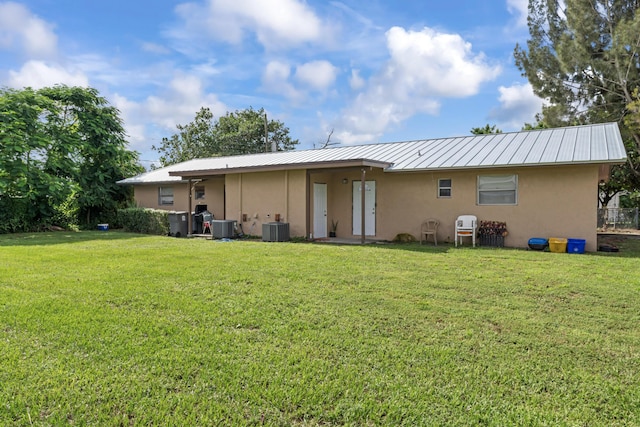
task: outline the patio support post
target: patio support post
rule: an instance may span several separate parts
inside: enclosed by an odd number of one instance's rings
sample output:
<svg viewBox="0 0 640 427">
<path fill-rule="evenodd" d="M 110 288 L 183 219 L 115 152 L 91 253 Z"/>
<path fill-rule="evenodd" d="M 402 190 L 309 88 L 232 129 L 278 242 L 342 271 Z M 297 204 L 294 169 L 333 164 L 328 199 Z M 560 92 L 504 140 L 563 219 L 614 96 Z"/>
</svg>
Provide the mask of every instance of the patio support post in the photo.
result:
<svg viewBox="0 0 640 427">
<path fill-rule="evenodd" d="M 361 244 L 365 243 L 365 204 L 365 199 L 366 181 L 365 183 L 366 175 L 366 171 L 363 167 L 361 170 Z"/>
<path fill-rule="evenodd" d="M 191 236 L 193 231 L 192 216 L 191 211 L 192 213 L 192 180 L 193 179 L 189 178 L 188 185 L 188 202 L 187 223 L 188 228 L 187 233 L 187 237 Z"/>
</svg>

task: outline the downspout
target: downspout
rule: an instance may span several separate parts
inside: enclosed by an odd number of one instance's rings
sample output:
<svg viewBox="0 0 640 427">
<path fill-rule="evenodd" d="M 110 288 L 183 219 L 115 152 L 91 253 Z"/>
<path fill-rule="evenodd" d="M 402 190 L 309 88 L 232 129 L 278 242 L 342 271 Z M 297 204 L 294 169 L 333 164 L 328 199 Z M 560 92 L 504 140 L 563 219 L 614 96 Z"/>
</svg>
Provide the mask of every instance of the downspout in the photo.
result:
<svg viewBox="0 0 640 427">
<path fill-rule="evenodd" d="M 361 244 L 365 244 L 365 205 L 366 205 L 365 201 L 366 181 L 365 183 L 366 175 L 366 170 L 363 168 L 361 171 Z"/>
<path fill-rule="evenodd" d="M 312 239 L 311 222 L 311 203 L 310 190 L 311 192 L 310 183 L 310 172 L 307 168 L 306 172 L 305 185 L 305 203 L 306 201 L 305 218 L 306 223 L 305 225 L 306 229 L 305 230 L 305 235 L 309 237 L 310 241 Z"/>
<path fill-rule="evenodd" d="M 239 205 L 239 221 L 242 221 L 243 206 L 242 185 L 242 175 L 241 172 L 238 176 L 238 185 Z"/>
<path fill-rule="evenodd" d="M 192 180 L 193 179 L 189 178 L 188 183 L 188 202 L 187 223 L 188 228 L 187 233 L 187 237 L 191 237 L 193 232 L 192 215 Z"/>
<path fill-rule="evenodd" d="M 287 222 L 291 222 L 289 220 L 289 178 L 289 171 L 285 169 L 285 173 L 284 177 L 285 181 L 284 183 L 285 201 L 284 211 L 285 219 L 283 219 Z"/>
</svg>

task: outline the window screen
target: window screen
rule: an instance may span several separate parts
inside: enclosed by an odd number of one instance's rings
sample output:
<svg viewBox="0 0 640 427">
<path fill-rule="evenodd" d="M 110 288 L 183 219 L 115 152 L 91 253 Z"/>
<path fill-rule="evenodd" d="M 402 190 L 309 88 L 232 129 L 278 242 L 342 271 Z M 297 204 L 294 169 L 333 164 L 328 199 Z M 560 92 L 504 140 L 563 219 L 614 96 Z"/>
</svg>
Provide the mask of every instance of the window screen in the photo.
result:
<svg viewBox="0 0 640 427">
<path fill-rule="evenodd" d="M 478 205 L 513 205 L 517 204 L 517 175 L 488 175 L 486 176 L 478 176 Z"/>
<path fill-rule="evenodd" d="M 172 187 L 159 187 L 159 205 L 173 205 L 174 202 L 173 189 Z"/>
<path fill-rule="evenodd" d="M 438 197 L 441 198 L 450 198 L 452 195 L 452 180 L 450 179 L 439 179 L 438 182 Z"/>
</svg>

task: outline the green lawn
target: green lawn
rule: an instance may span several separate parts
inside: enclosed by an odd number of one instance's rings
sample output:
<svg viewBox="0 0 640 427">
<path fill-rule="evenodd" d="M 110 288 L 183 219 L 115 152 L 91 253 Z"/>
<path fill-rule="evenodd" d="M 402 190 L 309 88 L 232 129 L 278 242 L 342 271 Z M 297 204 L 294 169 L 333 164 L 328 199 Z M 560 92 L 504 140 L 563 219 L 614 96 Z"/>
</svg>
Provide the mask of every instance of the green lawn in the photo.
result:
<svg viewBox="0 0 640 427">
<path fill-rule="evenodd" d="M 558 254 L 519 250 L 396 245 L 339 246 L 301 243 L 223 242 L 143 236 L 110 231 L 0 236 L 0 425 L 296 425 L 390 425 L 591 426 L 640 425 L 640 240 L 628 242 L 618 254 Z"/>
</svg>

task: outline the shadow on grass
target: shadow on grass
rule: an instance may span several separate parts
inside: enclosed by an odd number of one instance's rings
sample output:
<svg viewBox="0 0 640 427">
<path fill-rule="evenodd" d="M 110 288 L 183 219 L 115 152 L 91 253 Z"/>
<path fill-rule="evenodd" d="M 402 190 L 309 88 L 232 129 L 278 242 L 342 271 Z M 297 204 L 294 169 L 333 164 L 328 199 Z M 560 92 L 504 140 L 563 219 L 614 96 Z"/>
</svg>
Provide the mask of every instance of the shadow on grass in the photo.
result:
<svg viewBox="0 0 640 427">
<path fill-rule="evenodd" d="M 147 237 L 150 235 L 123 232 L 110 230 L 106 232 L 102 231 L 63 231 L 30 233 L 21 233 L 0 235 L 0 246 L 42 246 L 101 240 L 129 240 L 143 237 Z"/>
</svg>

